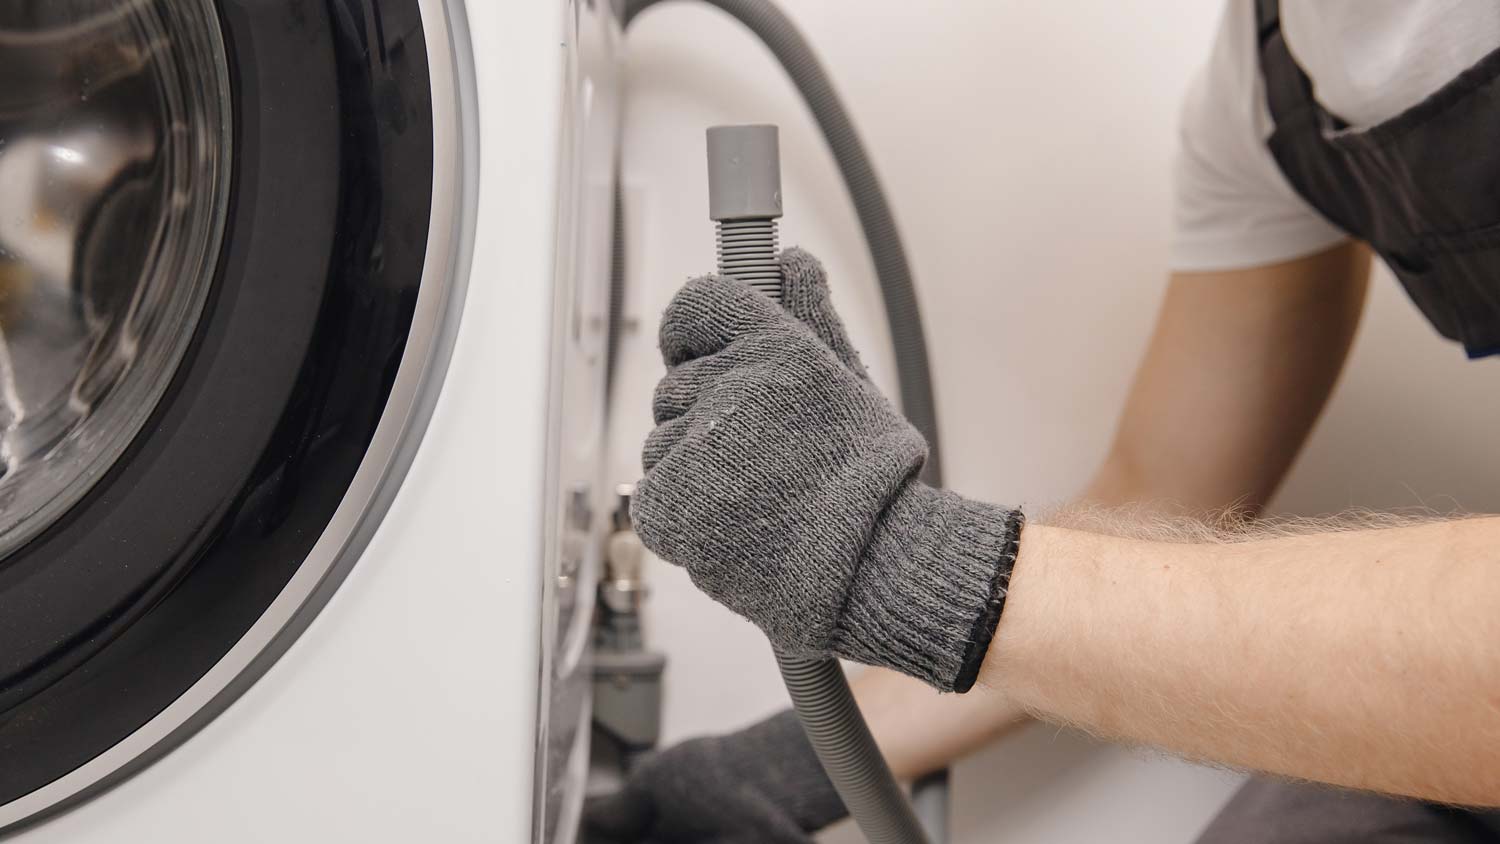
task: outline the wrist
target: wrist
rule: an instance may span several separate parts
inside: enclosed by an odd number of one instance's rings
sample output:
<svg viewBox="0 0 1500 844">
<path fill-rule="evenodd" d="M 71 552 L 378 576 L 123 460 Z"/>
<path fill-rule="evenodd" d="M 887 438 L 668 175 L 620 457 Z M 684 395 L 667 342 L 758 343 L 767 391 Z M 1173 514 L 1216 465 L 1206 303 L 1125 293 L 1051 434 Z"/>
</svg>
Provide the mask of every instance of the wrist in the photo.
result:
<svg viewBox="0 0 1500 844">
<path fill-rule="evenodd" d="M 1016 565 L 1008 585 L 1007 600 L 1010 610 L 997 625 L 981 674 L 985 687 L 996 688 L 1028 712 L 1038 715 L 1046 709 L 1046 650 L 1056 644 L 1055 631 L 1047 626 L 1066 616 L 1067 608 L 1054 605 L 1064 595 L 1051 585 L 1061 574 L 1059 543 L 1067 539 L 1067 531 L 1044 524 L 1032 524 L 1019 543 Z"/>
<path fill-rule="evenodd" d="M 1014 577 L 1010 581 L 1006 612 L 994 633 L 994 641 L 981 670 L 981 681 L 1033 715 L 1047 720 L 1079 724 L 1110 735 L 1118 735 L 1118 710 L 1123 698 L 1118 673 L 1138 647 L 1125 641 L 1130 631 L 1151 623 L 1149 619 L 1171 617 L 1170 607 L 1151 605 L 1140 598 L 1116 600 L 1140 576 L 1132 561 L 1163 561 L 1177 546 L 1123 539 L 1039 523 L 1028 528 L 1019 545 Z M 1140 614 L 1127 623 L 1118 616 L 1121 612 Z M 1122 547 L 1136 550 L 1122 557 Z"/>
<path fill-rule="evenodd" d="M 1020 511 L 993 506 L 912 481 L 896 496 L 879 518 L 870 541 L 860 559 L 832 637 L 834 653 L 865 664 L 887 667 L 918 678 L 943 691 L 967 691 L 975 682 L 1002 611 L 1023 522 Z"/>
</svg>

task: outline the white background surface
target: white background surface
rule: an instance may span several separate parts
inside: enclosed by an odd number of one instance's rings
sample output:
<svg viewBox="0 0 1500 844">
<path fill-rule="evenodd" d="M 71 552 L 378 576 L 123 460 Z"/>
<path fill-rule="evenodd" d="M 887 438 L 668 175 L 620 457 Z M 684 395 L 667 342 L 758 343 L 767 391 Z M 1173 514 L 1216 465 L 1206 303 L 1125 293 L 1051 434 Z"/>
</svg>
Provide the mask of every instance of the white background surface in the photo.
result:
<svg viewBox="0 0 1500 844">
<path fill-rule="evenodd" d="M 1084 484 L 1101 457 L 1164 288 L 1169 211 L 1168 176 L 1178 102 L 1190 73 L 1206 52 L 1220 4 L 1189 0 L 1120 4 L 1094 0 L 1066 3 L 783 0 L 818 49 L 862 132 L 896 210 L 919 284 L 937 375 L 949 484 L 978 498 L 1035 505 L 1065 500 Z M 681 2 L 648 11 L 631 28 L 624 144 L 630 230 L 633 335 L 626 338 L 612 464 L 616 479 L 635 478 L 637 445 L 649 427 L 649 390 L 661 368 L 654 355 L 655 320 L 677 283 L 714 265 L 703 161 L 703 127 L 725 122 L 773 122 L 782 125 L 785 244 L 806 245 L 829 265 L 837 300 L 880 383 L 892 387 L 891 358 L 869 260 L 835 168 L 807 114 L 767 52 L 725 15 Z M 1458 347 L 1438 340 L 1386 272 L 1380 271 L 1347 374 L 1276 506 L 1284 510 L 1319 514 L 1352 506 L 1500 509 L 1494 422 L 1500 415 L 1500 363 L 1467 363 Z M 1072 734 L 1038 726 L 976 754 L 956 768 L 957 842 L 1190 841 L 1233 787 L 1235 776 L 1136 752 L 1098 746 Z M 696 593 L 682 573 L 663 565 L 653 572 L 657 593 L 651 608 L 654 637 L 670 654 L 666 717 L 668 740 L 735 727 L 785 704 L 767 647 L 755 630 Z"/>
</svg>

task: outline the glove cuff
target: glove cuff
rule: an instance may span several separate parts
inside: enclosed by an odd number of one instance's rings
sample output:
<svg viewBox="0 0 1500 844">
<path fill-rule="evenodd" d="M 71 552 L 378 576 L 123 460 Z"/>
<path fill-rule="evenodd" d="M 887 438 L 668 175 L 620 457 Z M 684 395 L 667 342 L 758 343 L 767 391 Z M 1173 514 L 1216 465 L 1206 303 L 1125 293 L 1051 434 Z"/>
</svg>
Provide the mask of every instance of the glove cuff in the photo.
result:
<svg viewBox="0 0 1500 844">
<path fill-rule="evenodd" d="M 890 504 L 862 556 L 834 630 L 832 650 L 840 656 L 866 664 L 887 667 L 920 679 L 942 691 L 966 692 L 974 685 L 1002 610 L 1024 520 L 1020 511 L 969 500 L 955 493 L 912 481 Z"/>
</svg>

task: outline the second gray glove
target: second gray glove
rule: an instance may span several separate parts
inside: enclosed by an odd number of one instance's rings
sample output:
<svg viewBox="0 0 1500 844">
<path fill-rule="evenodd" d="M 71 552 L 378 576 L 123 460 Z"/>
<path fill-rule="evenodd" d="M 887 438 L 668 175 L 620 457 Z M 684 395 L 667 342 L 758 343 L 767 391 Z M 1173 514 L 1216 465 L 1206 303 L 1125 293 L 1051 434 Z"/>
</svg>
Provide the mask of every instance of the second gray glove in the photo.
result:
<svg viewBox="0 0 1500 844">
<path fill-rule="evenodd" d="M 812 833 L 847 815 L 844 807 L 793 712 L 786 711 L 735 733 L 686 741 L 653 755 L 632 771 L 620 793 L 591 800 L 585 809 L 583 840 L 589 844 L 813 844 Z"/>
<path fill-rule="evenodd" d="M 830 304 L 822 269 L 805 253 L 792 249 L 783 258 L 786 309 L 732 278 L 704 277 L 687 283 L 663 316 L 659 342 L 669 371 L 657 388 L 653 408 L 657 426 L 643 448 L 645 476 L 636 489 L 631 515 L 642 541 L 657 555 L 685 567 L 701 590 L 761 627 L 779 650 L 794 655 L 835 655 L 913 675 L 943 690 L 966 691 L 974 682 L 1000 613 L 1022 523 L 1020 512 L 973 501 L 916 480 L 927 450 L 925 441 L 867 378 Z"/>
</svg>

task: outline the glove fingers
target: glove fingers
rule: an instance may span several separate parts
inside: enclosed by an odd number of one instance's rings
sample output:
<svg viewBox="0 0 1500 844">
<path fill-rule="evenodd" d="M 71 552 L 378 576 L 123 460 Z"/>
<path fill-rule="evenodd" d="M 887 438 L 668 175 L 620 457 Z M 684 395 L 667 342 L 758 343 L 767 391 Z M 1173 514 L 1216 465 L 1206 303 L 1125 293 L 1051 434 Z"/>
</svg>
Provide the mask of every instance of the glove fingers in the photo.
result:
<svg viewBox="0 0 1500 844">
<path fill-rule="evenodd" d="M 786 313 L 767 297 L 735 279 L 716 276 L 706 276 L 690 280 L 677 293 L 667 307 L 660 326 L 659 343 L 664 361 L 669 368 L 716 352 L 746 333 L 773 325 L 786 318 Z"/>
<path fill-rule="evenodd" d="M 716 354 L 688 361 L 671 368 L 658 383 L 653 394 L 653 418 L 655 423 L 660 424 L 685 414 L 696 403 L 703 392 L 711 383 L 733 368 L 735 362 L 727 355 Z"/>
<path fill-rule="evenodd" d="M 801 248 L 792 248 L 784 251 L 779 258 L 783 276 L 783 308 L 812 329 L 816 336 L 829 346 L 844 365 L 861 377 L 868 377 L 858 353 L 849 339 L 843 322 L 833 307 L 825 270 L 816 258 Z"/>
<path fill-rule="evenodd" d="M 682 439 L 691 424 L 687 415 L 683 415 L 660 424 L 649 434 L 642 448 L 642 467 L 644 472 L 649 474 Z"/>
</svg>

